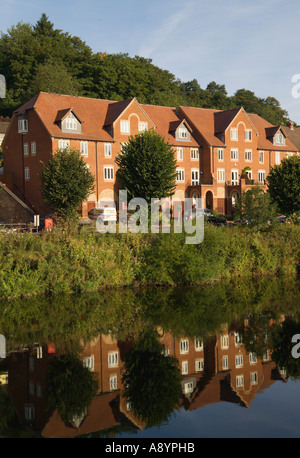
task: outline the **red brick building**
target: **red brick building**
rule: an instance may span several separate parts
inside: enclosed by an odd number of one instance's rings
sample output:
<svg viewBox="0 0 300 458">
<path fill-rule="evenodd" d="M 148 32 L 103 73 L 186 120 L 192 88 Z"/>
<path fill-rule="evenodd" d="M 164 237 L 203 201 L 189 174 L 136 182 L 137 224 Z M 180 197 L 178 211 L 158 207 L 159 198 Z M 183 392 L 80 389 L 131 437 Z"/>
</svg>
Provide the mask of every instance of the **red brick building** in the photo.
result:
<svg viewBox="0 0 300 458">
<path fill-rule="evenodd" d="M 43 165 L 58 148 L 69 147 L 79 149 L 95 178 L 95 192 L 83 203 L 82 214 L 86 216 L 88 211 L 100 202 L 109 200 L 118 203 L 118 186 L 116 182 L 117 167 L 115 159 L 130 136 L 146 129 L 154 129 L 166 139 L 174 148 L 178 164 L 177 188 L 174 196 L 183 202 L 185 197 L 202 198 L 206 207 L 217 210 L 224 214 L 231 214 L 234 203 L 243 190 L 247 190 L 257 183 L 265 188 L 265 181 L 271 166 L 278 163 L 288 154 L 297 154 L 299 150 L 289 138 L 282 126 L 274 126 L 257 115 L 246 113 L 243 108 L 224 111 L 198 108 L 184 107 L 175 108 L 140 104 L 135 98 L 117 102 L 105 100 L 44 93 L 40 93 L 27 103 L 15 111 L 3 142 L 5 176 L 2 181 L 9 177 L 12 183 L 12 190 L 22 197 L 38 213 L 43 215 L 48 211 L 40 193 L 40 181 L 38 175 Z"/>
</svg>

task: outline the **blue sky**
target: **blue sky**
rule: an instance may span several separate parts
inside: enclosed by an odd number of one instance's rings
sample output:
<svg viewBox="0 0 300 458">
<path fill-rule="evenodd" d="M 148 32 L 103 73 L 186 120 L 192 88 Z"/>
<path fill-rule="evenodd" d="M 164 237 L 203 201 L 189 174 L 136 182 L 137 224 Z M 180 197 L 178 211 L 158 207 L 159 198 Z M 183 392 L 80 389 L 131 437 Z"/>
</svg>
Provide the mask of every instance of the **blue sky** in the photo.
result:
<svg viewBox="0 0 300 458">
<path fill-rule="evenodd" d="M 258 96 L 264 98 L 272 96 L 278 99 L 282 107 L 288 110 L 291 118 L 300 125 L 300 98 L 292 97 L 292 77 L 299 74 L 300 82 L 300 39 L 299 28 L 300 6 L 299 0 L 165 0 L 154 0 L 150 2 L 142 0 L 112 0 L 108 1 L 90 0 L 63 0 L 0 0 L 0 30 L 5 33 L 9 27 L 20 21 L 34 24 L 44 11 L 57 28 L 78 36 L 94 50 L 110 53 L 127 53 L 131 56 L 138 55 L 152 59 L 153 64 L 169 71 L 182 81 L 189 81 L 195 78 L 204 89 L 211 80 L 225 85 L 229 96 L 242 87 L 251 90 Z"/>
</svg>

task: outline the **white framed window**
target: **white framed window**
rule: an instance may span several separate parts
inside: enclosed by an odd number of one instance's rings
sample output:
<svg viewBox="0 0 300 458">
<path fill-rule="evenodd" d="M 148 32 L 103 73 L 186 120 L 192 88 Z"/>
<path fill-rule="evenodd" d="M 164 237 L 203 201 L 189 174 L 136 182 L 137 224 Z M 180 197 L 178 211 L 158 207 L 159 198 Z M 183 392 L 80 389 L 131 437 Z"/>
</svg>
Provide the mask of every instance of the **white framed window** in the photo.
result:
<svg viewBox="0 0 300 458">
<path fill-rule="evenodd" d="M 29 154 L 29 147 L 27 143 L 24 143 L 23 148 L 23 152 L 24 156 L 28 156 Z"/>
<path fill-rule="evenodd" d="M 33 421 L 35 418 L 35 410 L 33 405 L 25 405 L 24 413 L 25 415 L 25 420 L 28 421 Z"/>
<path fill-rule="evenodd" d="M 236 355 L 235 360 L 235 367 L 238 368 L 243 367 L 243 355 Z"/>
<path fill-rule="evenodd" d="M 256 385 L 258 382 L 258 376 L 257 372 L 251 372 L 250 375 L 250 384 L 252 385 Z"/>
<path fill-rule="evenodd" d="M 25 176 L 25 180 L 28 180 L 26 181 L 30 180 L 30 169 L 29 167 L 25 167 L 24 172 Z"/>
<path fill-rule="evenodd" d="M 91 371 L 94 371 L 94 355 L 91 356 L 83 358 L 83 366 L 87 368 Z"/>
<path fill-rule="evenodd" d="M 245 141 L 252 141 L 252 130 L 250 129 L 246 129 L 245 132 Z"/>
<path fill-rule="evenodd" d="M 36 155 L 36 142 L 31 142 L 31 155 Z"/>
<path fill-rule="evenodd" d="M 252 160 L 252 150 L 245 150 L 245 161 L 251 162 Z"/>
<path fill-rule="evenodd" d="M 112 155 L 112 147 L 111 143 L 105 143 L 104 148 L 104 156 L 107 157 L 111 157 Z"/>
<path fill-rule="evenodd" d="M 242 341 L 241 334 L 240 336 L 239 332 L 235 332 L 234 337 L 235 335 L 235 345 L 237 348 L 240 344 L 241 346 Z"/>
<path fill-rule="evenodd" d="M 202 351 L 203 349 L 203 341 L 200 337 L 196 337 L 194 342 L 195 344 L 195 350 L 198 351 Z"/>
<path fill-rule="evenodd" d="M 130 121 L 124 121 L 124 120 L 120 122 L 120 129 L 121 133 L 128 133 L 129 135 L 130 131 Z"/>
<path fill-rule="evenodd" d="M 222 357 L 222 368 L 223 370 L 227 370 L 229 367 L 229 363 L 228 356 L 226 355 Z"/>
<path fill-rule="evenodd" d="M 238 129 L 236 128 L 231 128 L 230 131 L 230 136 L 231 140 L 238 140 Z"/>
<path fill-rule="evenodd" d="M 247 175 L 249 180 L 252 180 L 253 179 L 253 175 L 252 170 L 248 170 L 246 171 L 246 175 Z"/>
<path fill-rule="evenodd" d="M 59 140 L 58 144 L 58 148 L 62 150 L 67 149 L 71 148 L 70 147 L 70 141 L 68 140 Z"/>
<path fill-rule="evenodd" d="M 197 185 L 199 185 L 199 170 L 197 169 L 192 169 L 191 172 L 191 182 L 192 186 Z"/>
<path fill-rule="evenodd" d="M 118 352 L 109 352 L 108 355 L 108 367 L 118 367 Z"/>
<path fill-rule="evenodd" d="M 27 133 L 28 131 L 28 120 L 24 119 L 20 120 L 18 120 L 18 133 Z"/>
<path fill-rule="evenodd" d="M 77 130 L 77 121 L 75 117 L 71 116 L 70 116 L 66 118 L 66 129 L 71 130 Z"/>
<path fill-rule="evenodd" d="M 106 166 L 108 167 L 104 167 L 104 180 L 109 181 L 113 181 L 114 179 L 114 170 L 113 166 Z"/>
<path fill-rule="evenodd" d="M 120 151 L 121 155 L 124 154 L 125 150 L 125 148 L 127 144 L 126 142 L 122 142 L 121 144 L 120 142 Z"/>
<path fill-rule="evenodd" d="M 43 350 L 42 346 L 39 345 L 36 349 L 37 351 L 36 355 L 37 359 L 42 359 L 43 355 Z"/>
<path fill-rule="evenodd" d="M 269 350 L 266 350 L 263 354 L 263 360 L 265 361 L 269 360 L 270 356 Z"/>
<path fill-rule="evenodd" d="M 189 133 L 186 127 L 182 126 L 178 129 L 178 137 L 181 139 L 185 139 L 185 140 L 189 138 Z"/>
<path fill-rule="evenodd" d="M 191 158 L 192 160 L 196 160 L 199 159 L 199 149 L 197 148 L 191 148 L 190 153 L 191 151 Z"/>
<path fill-rule="evenodd" d="M 81 154 L 82 156 L 86 156 L 87 158 L 88 154 L 88 142 L 84 141 L 83 140 L 80 144 L 80 148 Z"/>
<path fill-rule="evenodd" d="M 249 360 L 250 364 L 256 364 L 257 362 L 257 357 L 256 353 L 252 352 L 250 353 L 249 354 Z"/>
<path fill-rule="evenodd" d="M 117 389 L 117 376 L 115 375 L 113 376 L 111 376 L 109 380 L 110 388 L 111 392 L 112 391 Z"/>
<path fill-rule="evenodd" d="M 225 182 L 225 170 L 223 169 L 217 169 L 217 181 L 220 182 Z"/>
<path fill-rule="evenodd" d="M 187 394 L 191 394 L 193 392 L 194 388 L 193 382 L 188 382 L 184 383 L 184 393 Z"/>
<path fill-rule="evenodd" d="M 181 339 L 180 342 L 180 354 L 183 354 L 188 353 L 189 349 L 189 341 L 186 339 Z"/>
<path fill-rule="evenodd" d="M 231 160 L 237 161 L 238 159 L 238 149 L 231 149 Z"/>
<path fill-rule="evenodd" d="M 262 184 L 265 182 L 265 172 L 264 170 L 260 170 L 258 173 L 258 182 Z"/>
<path fill-rule="evenodd" d="M 182 368 L 181 373 L 184 374 L 188 374 L 188 361 L 183 361 L 182 364 Z"/>
<path fill-rule="evenodd" d="M 224 349 L 230 348 L 229 347 L 229 336 L 228 334 L 226 335 L 222 335 L 221 338 L 221 348 Z"/>
<path fill-rule="evenodd" d="M 278 132 L 275 136 L 275 144 L 282 145 L 286 144 L 285 143 L 285 140 L 284 135 L 280 132 Z"/>
<path fill-rule="evenodd" d="M 184 169 L 177 168 L 177 182 L 184 182 L 185 180 L 185 174 Z"/>
<path fill-rule="evenodd" d="M 202 372 L 204 369 L 204 359 L 203 358 L 195 360 L 195 372 Z"/>
<path fill-rule="evenodd" d="M 236 376 L 236 387 L 239 388 L 244 386 L 244 376 L 242 375 L 238 375 L 240 376 Z"/>
<path fill-rule="evenodd" d="M 232 170 L 231 173 L 231 184 L 234 185 L 238 185 L 239 181 L 238 175 L 238 171 L 236 170 Z"/>
<path fill-rule="evenodd" d="M 287 153 L 286 154 L 286 158 L 289 158 L 293 156 L 293 153 L 289 152 Z"/>
<path fill-rule="evenodd" d="M 181 147 L 177 148 L 177 160 L 182 161 L 183 159 L 183 148 L 179 148 Z"/>
<path fill-rule="evenodd" d="M 264 151 L 259 151 L 259 163 L 264 163 Z"/>
<path fill-rule="evenodd" d="M 146 122 L 139 122 L 138 127 L 138 131 L 141 132 L 148 130 L 148 123 Z"/>
<path fill-rule="evenodd" d="M 280 152 L 276 151 L 278 152 L 275 152 L 275 162 L 276 164 L 280 164 L 281 163 L 281 159 Z"/>
<path fill-rule="evenodd" d="M 219 161 L 223 161 L 224 159 L 224 149 L 220 148 L 218 150 L 218 159 Z"/>
</svg>

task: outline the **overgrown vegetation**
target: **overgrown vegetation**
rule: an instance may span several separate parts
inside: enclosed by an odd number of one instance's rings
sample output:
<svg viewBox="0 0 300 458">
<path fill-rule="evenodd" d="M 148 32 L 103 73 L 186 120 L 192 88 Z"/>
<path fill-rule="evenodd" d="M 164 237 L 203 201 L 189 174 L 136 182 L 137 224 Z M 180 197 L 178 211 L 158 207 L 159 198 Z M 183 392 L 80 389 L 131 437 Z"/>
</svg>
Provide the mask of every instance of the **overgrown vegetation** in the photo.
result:
<svg viewBox="0 0 300 458">
<path fill-rule="evenodd" d="M 243 106 L 246 111 L 258 114 L 275 125 L 285 125 L 288 119 L 288 114 L 274 97 L 259 98 L 251 91 L 244 88 L 237 90 L 234 95 L 229 96 L 224 85 L 211 81 L 204 90 L 196 79 L 186 82 L 181 81 L 168 71 L 153 65 L 151 60 L 140 56 L 131 57 L 127 54 L 108 54 L 104 52 L 95 52 L 78 37 L 56 29 L 44 13 L 36 24 L 20 23 L 11 27 L 6 33 L 2 33 L 0 39 L 0 74 L 5 75 L 7 88 L 6 99 L 0 99 L 0 112 L 4 115 L 11 115 L 13 111 L 40 91 L 51 92 L 100 98 L 111 100 L 120 100 L 135 97 L 142 103 L 170 106 L 186 105 L 206 108 L 227 109 Z"/>
<path fill-rule="evenodd" d="M 247 227 L 235 227 L 219 228 L 208 224 L 205 228 L 204 240 L 201 244 L 189 245 L 185 244 L 185 234 L 130 234 L 100 234 L 84 228 L 78 233 L 57 227 L 51 233 L 25 234 L 21 236 L 0 236 L 0 298 L 11 298 L 76 293 L 85 293 L 105 288 L 112 288 L 133 285 L 137 283 L 145 286 L 155 285 L 201 284 L 225 278 L 234 278 L 238 276 L 254 276 L 286 274 L 296 275 L 299 264 L 299 255 L 300 225 L 277 224 L 260 231 Z"/>
</svg>

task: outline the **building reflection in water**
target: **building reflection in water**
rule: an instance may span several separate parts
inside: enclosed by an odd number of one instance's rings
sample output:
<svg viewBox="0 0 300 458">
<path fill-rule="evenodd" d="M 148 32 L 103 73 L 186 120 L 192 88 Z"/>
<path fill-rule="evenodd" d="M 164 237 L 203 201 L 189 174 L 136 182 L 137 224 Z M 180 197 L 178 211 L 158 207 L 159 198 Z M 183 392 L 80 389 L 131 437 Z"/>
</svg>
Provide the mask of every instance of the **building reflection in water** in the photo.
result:
<svg viewBox="0 0 300 458">
<path fill-rule="evenodd" d="M 40 432 L 43 437 L 73 437 L 95 433 L 120 427 L 143 430 L 147 425 L 136 417 L 129 404 L 122 394 L 122 374 L 124 370 L 124 357 L 130 346 L 129 342 L 116 340 L 110 335 L 101 335 L 84 346 L 84 350 L 80 355 L 83 365 L 97 374 L 99 382 L 98 394 L 80 418 L 74 418 L 70 424 L 64 424 L 57 411 L 48 405 L 45 392 L 46 384 L 46 376 L 51 360 L 56 357 L 55 344 L 15 348 L 9 351 L 5 360 L 7 369 L 0 374 L 1 381 L 10 397 L 21 423 Z M 198 409 L 213 403 L 230 402 L 249 408 L 257 393 L 267 388 L 279 379 L 285 380 L 285 374 L 278 369 L 272 360 L 270 350 L 265 351 L 262 357 L 258 358 L 255 353 L 247 352 L 241 338 L 239 331 L 234 327 L 224 326 L 222 333 L 204 340 L 199 335 L 192 338 L 183 337 L 176 338 L 159 327 L 158 333 L 165 357 L 169 355 L 177 358 L 182 377 L 181 385 L 182 393 L 179 408 L 187 410 Z M 247 326 L 246 319 L 243 326 Z"/>
</svg>

